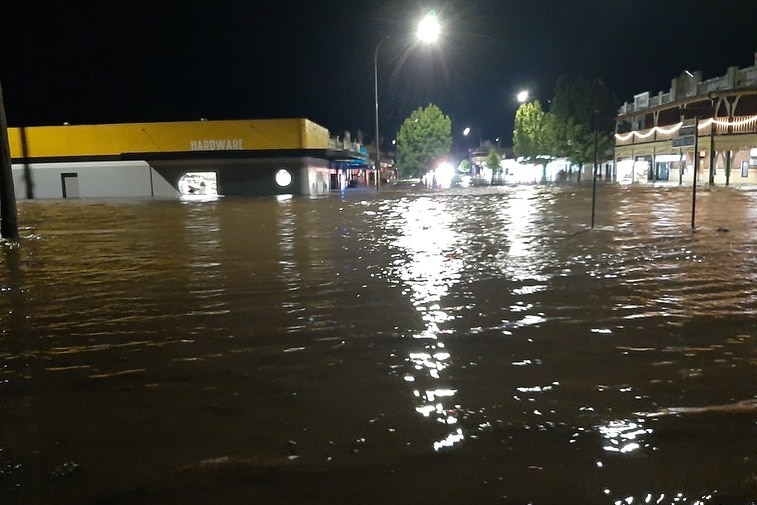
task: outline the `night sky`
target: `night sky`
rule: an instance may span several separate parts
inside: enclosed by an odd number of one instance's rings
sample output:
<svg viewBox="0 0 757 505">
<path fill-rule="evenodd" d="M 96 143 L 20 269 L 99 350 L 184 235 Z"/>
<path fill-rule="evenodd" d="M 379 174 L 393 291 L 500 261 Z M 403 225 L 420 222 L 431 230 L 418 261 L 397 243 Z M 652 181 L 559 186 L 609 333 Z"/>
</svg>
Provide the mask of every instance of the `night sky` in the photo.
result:
<svg viewBox="0 0 757 505">
<path fill-rule="evenodd" d="M 511 144 L 516 92 L 525 87 L 544 102 L 550 99 L 558 76 L 602 78 L 621 103 L 644 91 L 669 90 L 671 78 L 686 70 L 703 70 L 705 79 L 725 74 L 727 66 L 752 66 L 757 48 L 757 2 L 753 0 L 457 0 L 430 2 L 385 0 L 215 1 L 40 2 L 33 0 L 1 0 L 0 5 L 0 74 L 9 126 L 213 119 L 249 119 L 304 116 L 336 133 L 363 131 L 370 142 L 374 132 L 373 57 L 377 43 L 389 34 L 379 53 L 381 130 L 389 139 L 413 109 L 433 102 L 452 118 L 455 136 L 468 125 L 475 140 L 501 137 L 504 145 Z M 435 10 L 444 26 L 443 41 L 435 47 L 423 47 L 412 41 L 417 20 L 429 9 Z"/>
</svg>

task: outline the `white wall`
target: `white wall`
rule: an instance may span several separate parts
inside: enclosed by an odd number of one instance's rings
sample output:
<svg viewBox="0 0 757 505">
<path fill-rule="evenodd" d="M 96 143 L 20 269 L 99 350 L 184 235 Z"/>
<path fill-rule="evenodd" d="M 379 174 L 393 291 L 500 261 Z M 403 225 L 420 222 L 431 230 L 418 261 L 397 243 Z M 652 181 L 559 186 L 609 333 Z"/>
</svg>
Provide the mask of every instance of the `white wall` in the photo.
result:
<svg viewBox="0 0 757 505">
<path fill-rule="evenodd" d="M 178 196 L 178 192 L 146 162 L 134 161 L 67 162 L 55 163 L 33 163 L 29 165 L 34 198 L 63 198 L 61 174 L 65 173 L 76 174 L 79 190 L 79 198 L 90 198 L 148 197 L 152 196 L 173 197 Z M 12 165 L 16 199 L 26 198 L 26 184 L 24 174 L 25 167 L 21 164 Z"/>
</svg>

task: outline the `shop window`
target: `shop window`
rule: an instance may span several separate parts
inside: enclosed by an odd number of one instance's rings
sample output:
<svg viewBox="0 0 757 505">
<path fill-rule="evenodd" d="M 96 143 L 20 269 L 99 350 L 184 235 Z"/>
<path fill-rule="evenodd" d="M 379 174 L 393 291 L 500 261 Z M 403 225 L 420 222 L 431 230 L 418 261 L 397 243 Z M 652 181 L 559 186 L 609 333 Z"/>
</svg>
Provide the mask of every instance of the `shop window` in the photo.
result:
<svg viewBox="0 0 757 505">
<path fill-rule="evenodd" d="M 180 178 L 178 185 L 181 196 L 218 196 L 216 172 L 188 172 Z"/>
</svg>

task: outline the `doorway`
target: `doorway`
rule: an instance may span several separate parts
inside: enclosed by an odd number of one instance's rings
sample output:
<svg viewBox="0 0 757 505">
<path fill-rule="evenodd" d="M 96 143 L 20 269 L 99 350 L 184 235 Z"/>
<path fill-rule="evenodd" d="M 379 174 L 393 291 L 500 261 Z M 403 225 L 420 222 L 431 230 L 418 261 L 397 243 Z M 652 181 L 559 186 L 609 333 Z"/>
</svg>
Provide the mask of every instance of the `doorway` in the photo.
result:
<svg viewBox="0 0 757 505">
<path fill-rule="evenodd" d="M 78 177 L 78 173 L 61 173 L 61 177 L 62 195 L 63 198 L 80 198 Z"/>
<path fill-rule="evenodd" d="M 670 168 L 670 162 L 658 162 L 656 169 L 656 175 L 655 180 L 665 181 L 669 180 Z"/>
</svg>

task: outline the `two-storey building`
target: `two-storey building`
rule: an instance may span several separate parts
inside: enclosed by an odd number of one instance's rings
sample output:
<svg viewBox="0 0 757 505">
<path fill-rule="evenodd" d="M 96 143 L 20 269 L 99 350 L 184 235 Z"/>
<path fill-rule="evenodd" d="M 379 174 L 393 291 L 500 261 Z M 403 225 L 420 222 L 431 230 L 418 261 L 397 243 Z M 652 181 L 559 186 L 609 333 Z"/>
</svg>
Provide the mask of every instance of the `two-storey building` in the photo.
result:
<svg viewBox="0 0 757 505">
<path fill-rule="evenodd" d="M 636 94 L 632 102 L 624 103 L 618 112 L 615 139 L 615 178 L 620 182 L 668 181 L 681 184 L 693 182 L 695 158 L 698 162 L 697 182 L 724 185 L 739 184 L 757 184 L 757 53 L 755 53 L 755 65 L 745 68 L 729 67 L 725 75 L 707 80 L 702 80 L 702 73 L 685 71 L 679 76 L 672 79 L 670 90 L 653 95 L 648 92 Z"/>
</svg>

